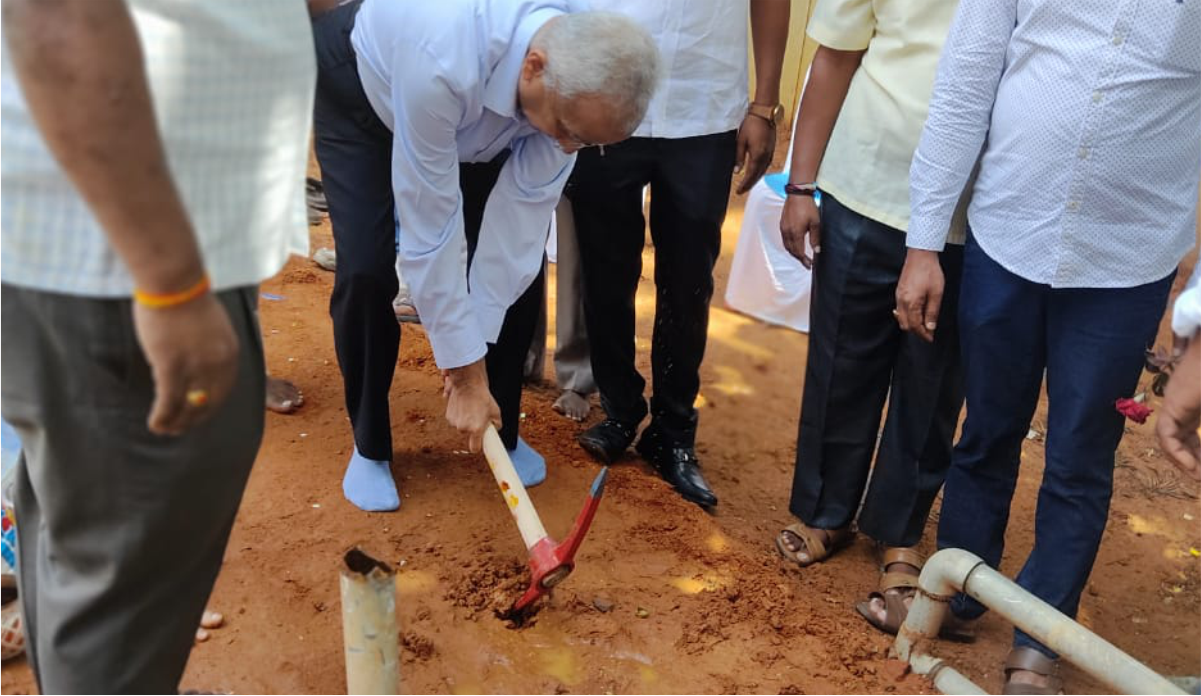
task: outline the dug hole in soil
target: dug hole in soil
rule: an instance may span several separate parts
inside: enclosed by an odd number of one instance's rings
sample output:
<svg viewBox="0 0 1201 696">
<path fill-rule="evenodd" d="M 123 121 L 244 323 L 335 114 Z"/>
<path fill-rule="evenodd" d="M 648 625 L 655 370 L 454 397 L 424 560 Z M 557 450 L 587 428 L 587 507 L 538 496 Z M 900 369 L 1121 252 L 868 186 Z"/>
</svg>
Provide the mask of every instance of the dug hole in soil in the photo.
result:
<svg viewBox="0 0 1201 696">
<path fill-rule="evenodd" d="M 698 452 L 721 503 L 712 515 L 686 502 L 634 456 L 612 467 L 604 500 L 577 559 L 577 567 L 525 627 L 515 630 L 494 615 L 518 597 L 528 581 L 525 547 L 481 455 L 465 454 L 465 440 L 444 423 L 440 379 L 422 329 L 406 325 L 392 395 L 395 473 L 403 498 L 399 512 L 364 514 L 343 499 L 340 480 L 352 446 L 327 309 L 333 276 L 296 257 L 263 290 L 284 299 L 262 300 L 262 323 L 270 372 L 300 385 L 306 402 L 296 415 L 268 414 L 268 428 L 210 605 L 225 614 L 226 624 L 194 649 L 182 686 L 239 693 L 345 693 L 338 578 L 344 552 L 356 543 L 397 569 L 398 617 L 402 635 L 402 689 L 407 692 L 658 693 L 846 693 L 931 692 L 933 687 L 886 657 L 892 639 L 873 630 L 852 609 L 877 584 L 877 565 L 870 543 L 862 539 L 827 563 L 799 571 L 775 554 L 773 536 L 793 519 L 787 510 L 807 341 L 802 334 L 761 324 L 724 309 L 721 299 L 741 221 L 742 198 L 731 197 L 704 367 Z M 1179 477 L 1156 446 L 1153 417 L 1146 425 L 1130 424 L 1118 455 L 1115 494 L 1104 542 L 1080 609 L 1082 623 L 1163 674 L 1201 673 L 1201 574 L 1198 486 Z M 565 536 L 599 468 L 574 443 L 583 426 L 552 412 L 553 386 L 527 388 L 521 435 L 547 458 L 549 478 L 530 493 L 551 536 Z M 1045 398 L 1023 450 L 1023 471 L 1014 503 L 1002 571 L 1014 576 L 1031 546 L 1046 419 Z M 983 619 L 975 646 L 937 645 L 934 649 L 991 692 L 998 690 L 1011 627 L 991 614 Z M 648 376 L 653 258 L 648 247 L 639 298 L 639 366 Z M 2 668 L 5 693 L 29 693 L 36 687 L 22 658 Z M 1099 692 L 1104 686 L 1067 667 L 1068 692 Z M 327 221 L 312 231 L 313 249 L 332 245 Z M 933 543 L 937 516 L 927 527 L 926 547 Z"/>
</svg>

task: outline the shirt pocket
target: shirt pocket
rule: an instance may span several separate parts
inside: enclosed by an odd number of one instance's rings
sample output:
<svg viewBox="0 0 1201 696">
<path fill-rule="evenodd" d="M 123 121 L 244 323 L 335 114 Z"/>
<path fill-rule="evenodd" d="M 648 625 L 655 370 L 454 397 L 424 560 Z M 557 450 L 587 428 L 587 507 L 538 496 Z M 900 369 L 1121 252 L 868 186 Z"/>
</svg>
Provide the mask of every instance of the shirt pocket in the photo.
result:
<svg viewBox="0 0 1201 696">
<path fill-rule="evenodd" d="M 1165 68 L 1182 70 L 1191 73 L 1201 73 L 1201 0 L 1155 0 L 1142 3 L 1142 17 L 1149 31 L 1149 51 Z"/>
</svg>

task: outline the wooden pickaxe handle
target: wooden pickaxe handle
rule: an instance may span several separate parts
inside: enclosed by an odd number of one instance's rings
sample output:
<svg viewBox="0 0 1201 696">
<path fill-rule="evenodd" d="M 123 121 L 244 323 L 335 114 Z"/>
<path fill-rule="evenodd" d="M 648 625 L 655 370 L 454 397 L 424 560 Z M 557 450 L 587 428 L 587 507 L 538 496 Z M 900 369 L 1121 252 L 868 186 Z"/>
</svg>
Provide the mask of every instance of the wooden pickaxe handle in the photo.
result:
<svg viewBox="0 0 1201 696">
<path fill-rule="evenodd" d="M 527 549 L 531 549 L 548 535 L 524 486 L 521 482 L 507 451 L 494 426 L 489 423 L 483 437 L 483 451 L 495 479 L 519 529 Z"/>
</svg>

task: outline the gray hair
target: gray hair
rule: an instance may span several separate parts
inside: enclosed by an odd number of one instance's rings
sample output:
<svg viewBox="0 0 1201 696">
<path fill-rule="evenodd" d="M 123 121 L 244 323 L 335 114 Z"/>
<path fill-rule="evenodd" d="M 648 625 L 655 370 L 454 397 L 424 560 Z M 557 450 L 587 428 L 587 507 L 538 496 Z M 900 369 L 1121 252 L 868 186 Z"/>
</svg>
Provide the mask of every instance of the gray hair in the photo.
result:
<svg viewBox="0 0 1201 696">
<path fill-rule="evenodd" d="M 533 38 L 532 46 L 544 50 L 547 56 L 545 77 L 548 86 L 562 97 L 569 100 L 578 96 L 597 96 L 609 100 L 625 132 L 632 134 L 644 117 L 659 80 L 660 62 L 658 49 L 649 33 L 627 16 L 609 12 L 581 12 L 562 15 L 544 25 Z"/>
</svg>

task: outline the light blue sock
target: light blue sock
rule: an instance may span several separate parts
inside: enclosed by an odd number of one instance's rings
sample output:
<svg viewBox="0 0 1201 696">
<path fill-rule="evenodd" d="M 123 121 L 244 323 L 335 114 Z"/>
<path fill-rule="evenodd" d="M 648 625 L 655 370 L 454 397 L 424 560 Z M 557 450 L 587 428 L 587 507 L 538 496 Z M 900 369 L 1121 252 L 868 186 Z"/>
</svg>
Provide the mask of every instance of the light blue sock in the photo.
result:
<svg viewBox="0 0 1201 696">
<path fill-rule="evenodd" d="M 545 459 L 528 445 L 523 439 L 519 437 L 516 446 L 513 450 L 508 450 L 509 455 L 523 485 L 528 488 L 535 486 L 545 481 L 547 474 Z"/>
<path fill-rule="evenodd" d="M 389 462 L 372 460 L 361 455 L 356 447 L 349 462 L 343 481 L 343 490 L 346 498 L 362 510 L 372 512 L 393 511 L 398 509 L 400 503 L 397 488 L 389 467 Z"/>
</svg>

